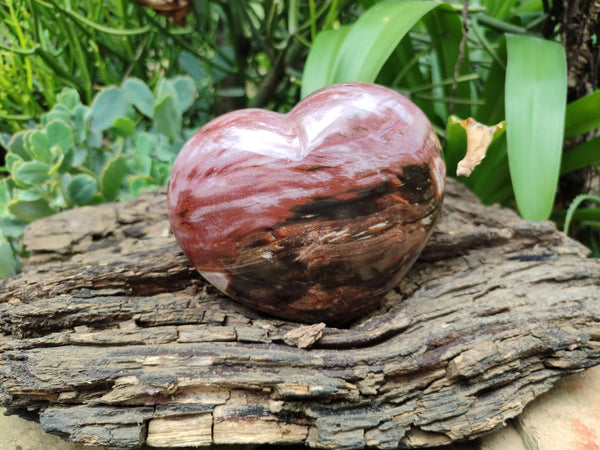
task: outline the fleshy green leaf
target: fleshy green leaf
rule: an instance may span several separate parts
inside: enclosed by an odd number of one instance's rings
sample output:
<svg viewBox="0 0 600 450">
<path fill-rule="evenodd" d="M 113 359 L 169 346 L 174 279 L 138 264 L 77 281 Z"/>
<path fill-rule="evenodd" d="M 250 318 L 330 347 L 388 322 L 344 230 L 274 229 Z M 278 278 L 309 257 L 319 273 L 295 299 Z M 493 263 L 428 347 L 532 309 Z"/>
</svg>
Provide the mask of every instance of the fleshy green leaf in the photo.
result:
<svg viewBox="0 0 600 450">
<path fill-rule="evenodd" d="M 51 167 L 49 164 L 37 161 L 31 161 L 29 162 L 25 162 L 14 172 L 13 176 L 18 183 L 25 185 L 38 185 L 48 180 Z"/>
<path fill-rule="evenodd" d="M 11 217 L 0 218 L 0 232 L 4 234 L 5 237 L 12 238 L 18 238 L 23 236 L 24 232 L 27 222 Z"/>
<path fill-rule="evenodd" d="M 181 112 L 174 97 L 170 95 L 163 97 L 160 102 L 155 105 L 154 110 L 153 119 L 155 128 L 161 133 L 173 140 L 178 136 L 182 125 L 182 119 Z"/>
<path fill-rule="evenodd" d="M 191 107 L 195 99 L 196 92 L 196 88 L 194 82 L 192 78 L 187 76 L 180 76 L 173 79 L 173 84 L 177 94 L 180 109 L 182 112 L 185 111 Z"/>
<path fill-rule="evenodd" d="M 129 102 L 139 111 L 147 117 L 151 118 L 153 113 L 154 97 L 149 87 L 141 80 L 137 78 L 129 78 L 124 82 L 122 87 Z"/>
<path fill-rule="evenodd" d="M 115 198 L 120 188 L 127 173 L 127 159 L 124 155 L 119 155 L 108 163 L 102 174 L 102 193 L 106 200 L 111 200 Z"/>
<path fill-rule="evenodd" d="M 17 198 L 10 201 L 7 206 L 10 213 L 16 218 L 27 222 L 31 222 L 38 219 L 49 216 L 55 212 L 51 207 L 47 201 L 38 194 L 32 191 L 25 190 L 20 192 Z"/>
<path fill-rule="evenodd" d="M 67 187 L 67 191 L 69 198 L 74 205 L 84 205 L 88 203 L 93 199 L 95 194 L 98 189 L 98 184 L 95 178 L 87 174 L 78 174 L 73 177 Z"/>
<path fill-rule="evenodd" d="M 126 137 L 132 136 L 135 132 L 135 122 L 128 117 L 120 117 L 115 120 L 112 129 L 116 134 Z"/>
<path fill-rule="evenodd" d="M 114 86 L 112 86 L 102 90 L 95 98 L 92 104 L 89 119 L 89 126 L 91 131 L 96 132 L 101 132 L 110 128 L 114 123 L 117 118 L 126 116 L 128 104 L 127 97 L 122 89 Z"/>
<path fill-rule="evenodd" d="M 59 103 L 65 106 L 69 109 L 72 110 L 80 103 L 80 99 L 79 94 L 76 89 L 70 88 L 64 88 L 57 97 L 58 103 Z"/>
<path fill-rule="evenodd" d="M 39 161 L 50 162 L 52 156 L 50 150 L 50 145 L 48 137 L 44 132 L 37 130 L 27 134 L 25 138 L 25 145 L 26 149 L 31 156 L 33 158 Z"/>
<path fill-rule="evenodd" d="M 135 197 L 139 196 L 143 192 L 154 189 L 157 187 L 150 177 L 144 176 L 133 176 L 128 178 L 128 182 L 130 189 L 131 194 Z"/>
<path fill-rule="evenodd" d="M 11 197 L 10 189 L 8 185 L 8 180 L 5 178 L 0 180 L 0 217 L 5 215 L 9 212 L 6 208 L 7 203 L 10 201 Z"/>
<path fill-rule="evenodd" d="M 6 239 L 0 230 L 0 279 L 4 279 L 9 278 L 17 274 L 17 263 L 10 244 Z"/>
<path fill-rule="evenodd" d="M 70 148 L 74 145 L 74 139 L 73 132 L 70 126 L 64 122 L 59 120 L 56 120 L 51 122 L 47 125 L 46 130 L 50 147 L 55 146 L 55 145 L 61 148 L 63 152 Z"/>
<path fill-rule="evenodd" d="M 27 151 L 25 147 L 25 136 L 33 131 L 28 130 L 26 131 L 21 131 L 13 135 L 12 139 L 9 142 L 9 151 L 14 154 L 27 161 L 31 159 L 31 157 Z"/>
<path fill-rule="evenodd" d="M 565 117 L 567 84 L 566 59 L 562 46 L 558 43 L 524 35 L 508 35 L 507 40 L 507 67 L 505 89 L 508 152 L 510 172 L 518 207 L 523 218 L 530 220 L 544 220 L 549 217 L 553 206 L 560 168 L 563 140 Z"/>
</svg>

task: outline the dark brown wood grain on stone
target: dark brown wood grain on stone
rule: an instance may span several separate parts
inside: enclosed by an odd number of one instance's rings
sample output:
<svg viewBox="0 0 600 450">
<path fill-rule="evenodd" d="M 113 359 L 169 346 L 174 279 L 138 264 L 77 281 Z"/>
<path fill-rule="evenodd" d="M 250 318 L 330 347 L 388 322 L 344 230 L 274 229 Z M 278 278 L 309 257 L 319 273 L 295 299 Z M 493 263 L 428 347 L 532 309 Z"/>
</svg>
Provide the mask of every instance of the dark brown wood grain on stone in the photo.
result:
<svg viewBox="0 0 600 450">
<path fill-rule="evenodd" d="M 386 296 L 380 308 L 346 329 L 314 326 L 274 319 L 233 302 L 202 281 L 179 250 L 169 230 L 164 191 L 147 194 L 132 202 L 74 209 L 35 223 L 27 229 L 26 242 L 32 254 L 23 273 L 0 284 L 0 402 L 11 411 L 39 420 L 45 430 L 75 442 L 132 448 L 145 444 L 168 447 L 236 443 L 300 443 L 319 448 L 383 448 L 431 446 L 479 436 L 499 427 L 562 377 L 600 362 L 600 261 L 586 259 L 586 249 L 557 231 L 551 223 L 524 222 L 511 211 L 481 205 L 463 188 L 450 179 L 441 220 L 422 256 L 397 288 Z"/>
</svg>

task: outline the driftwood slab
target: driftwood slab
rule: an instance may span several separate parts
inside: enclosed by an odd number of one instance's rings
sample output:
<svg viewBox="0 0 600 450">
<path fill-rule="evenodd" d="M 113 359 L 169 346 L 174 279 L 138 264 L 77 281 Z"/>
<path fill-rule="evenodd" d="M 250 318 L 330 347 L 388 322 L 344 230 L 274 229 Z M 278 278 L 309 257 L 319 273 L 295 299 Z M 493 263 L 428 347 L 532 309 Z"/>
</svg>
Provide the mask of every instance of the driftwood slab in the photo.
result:
<svg viewBox="0 0 600 450">
<path fill-rule="evenodd" d="M 39 420 L 44 430 L 76 442 L 110 446 L 186 446 L 237 443 L 300 443 L 319 448 L 383 448 L 432 446 L 480 436 L 520 413 L 525 405 L 566 375 L 600 363 L 600 261 L 587 259 L 585 248 L 556 230 L 552 224 L 522 221 L 512 211 L 483 206 L 461 186 L 450 179 L 442 219 L 424 253 L 395 292 L 388 294 L 379 310 L 346 329 L 287 322 L 256 313 L 220 295 L 191 268 L 169 232 L 165 191 L 146 194 L 132 202 L 80 208 L 36 222 L 27 229 L 26 242 L 31 255 L 23 273 L 0 284 L 0 402 L 11 412 Z"/>
</svg>

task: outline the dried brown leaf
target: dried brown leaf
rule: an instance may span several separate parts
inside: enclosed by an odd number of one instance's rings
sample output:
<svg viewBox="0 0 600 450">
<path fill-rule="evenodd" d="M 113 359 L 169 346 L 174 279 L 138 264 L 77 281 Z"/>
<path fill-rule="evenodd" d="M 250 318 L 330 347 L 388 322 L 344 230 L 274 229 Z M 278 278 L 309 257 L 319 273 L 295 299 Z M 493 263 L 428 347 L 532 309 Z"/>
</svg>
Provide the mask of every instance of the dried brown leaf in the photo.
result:
<svg viewBox="0 0 600 450">
<path fill-rule="evenodd" d="M 461 122 L 459 124 L 465 129 L 467 137 L 467 151 L 465 157 L 457 164 L 457 176 L 469 176 L 477 165 L 484 159 L 488 148 L 493 139 L 494 133 L 505 126 L 505 122 L 501 122 L 493 126 L 484 125 L 469 117 Z"/>
</svg>

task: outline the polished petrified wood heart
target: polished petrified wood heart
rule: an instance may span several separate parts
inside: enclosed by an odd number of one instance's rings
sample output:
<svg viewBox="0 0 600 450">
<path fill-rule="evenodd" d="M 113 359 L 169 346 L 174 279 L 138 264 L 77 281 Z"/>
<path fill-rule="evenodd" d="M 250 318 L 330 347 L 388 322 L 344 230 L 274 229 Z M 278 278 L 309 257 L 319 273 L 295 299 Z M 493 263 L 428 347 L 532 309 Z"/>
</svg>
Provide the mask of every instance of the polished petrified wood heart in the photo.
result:
<svg viewBox="0 0 600 450">
<path fill-rule="evenodd" d="M 384 295 L 397 284 L 418 256 L 433 228 L 443 198 L 445 169 L 438 140 L 427 117 L 409 100 L 392 90 L 372 84 L 348 83 L 324 88 L 307 97 L 287 114 L 251 109 L 230 112 L 210 122 L 194 135 L 181 151 L 174 165 L 169 186 L 169 216 L 175 237 L 187 256 L 206 279 L 224 293 L 248 306 L 279 317 L 309 322 L 346 323 L 375 306 Z"/>
</svg>

